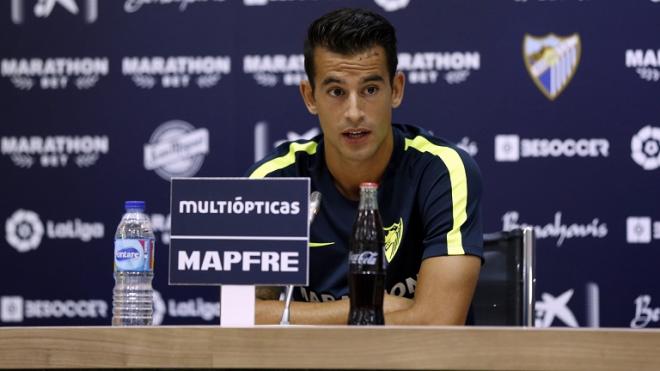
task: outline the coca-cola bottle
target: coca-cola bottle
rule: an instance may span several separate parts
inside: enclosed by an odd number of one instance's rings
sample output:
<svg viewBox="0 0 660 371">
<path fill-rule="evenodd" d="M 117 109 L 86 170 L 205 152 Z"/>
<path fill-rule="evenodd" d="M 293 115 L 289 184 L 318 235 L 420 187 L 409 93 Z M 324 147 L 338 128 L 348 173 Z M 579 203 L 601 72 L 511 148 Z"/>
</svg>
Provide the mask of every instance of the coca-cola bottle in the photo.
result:
<svg viewBox="0 0 660 371">
<path fill-rule="evenodd" d="M 348 278 L 350 301 L 350 309 L 348 319 L 348 325 L 384 325 L 383 307 L 385 272 L 383 256 L 384 252 L 384 233 L 377 203 L 377 183 L 361 183 L 360 188 L 360 200 L 358 214 L 355 222 L 350 240 L 349 265 L 349 274 Z"/>
</svg>

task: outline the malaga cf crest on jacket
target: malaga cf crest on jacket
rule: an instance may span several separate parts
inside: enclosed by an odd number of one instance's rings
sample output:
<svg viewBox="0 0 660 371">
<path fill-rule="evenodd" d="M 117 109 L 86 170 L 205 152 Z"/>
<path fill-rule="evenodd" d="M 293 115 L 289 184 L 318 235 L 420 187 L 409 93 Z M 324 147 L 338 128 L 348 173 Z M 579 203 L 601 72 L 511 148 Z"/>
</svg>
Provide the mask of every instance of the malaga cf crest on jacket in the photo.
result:
<svg viewBox="0 0 660 371">
<path fill-rule="evenodd" d="M 565 37 L 560 37 L 554 34 L 549 34 L 542 37 L 538 37 L 526 34 L 523 43 L 523 54 L 525 63 L 527 70 L 535 84 L 548 99 L 553 100 L 566 88 L 576 71 L 580 59 L 581 49 L 581 44 L 579 35 L 575 34 Z"/>
</svg>

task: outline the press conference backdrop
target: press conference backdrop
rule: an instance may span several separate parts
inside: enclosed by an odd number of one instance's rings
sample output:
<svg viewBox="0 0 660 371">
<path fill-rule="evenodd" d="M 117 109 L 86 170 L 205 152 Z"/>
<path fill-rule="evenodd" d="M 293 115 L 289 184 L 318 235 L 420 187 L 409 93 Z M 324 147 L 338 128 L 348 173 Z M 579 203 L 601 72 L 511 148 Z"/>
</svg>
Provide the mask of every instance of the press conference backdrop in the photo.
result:
<svg viewBox="0 0 660 371">
<path fill-rule="evenodd" d="M 211 287 L 172 287 L 167 284 L 170 176 L 241 176 L 247 167 L 282 141 L 310 137 L 319 132 L 317 119 L 305 110 L 296 85 L 304 78 L 302 44 L 307 24 L 320 15 L 337 7 L 364 7 L 383 13 L 398 28 L 400 69 L 407 76 L 405 103 L 394 112 L 395 121 L 419 125 L 464 147 L 480 164 L 484 181 L 483 209 L 486 232 L 532 225 L 538 234 L 536 326 L 659 327 L 660 295 L 657 269 L 660 259 L 660 1 L 656 0 L 469 0 L 121 0 L 13 0 L 0 3 L 0 165 L 1 177 L 0 220 L 4 225 L 0 239 L 0 323 L 4 325 L 109 325 L 111 312 L 113 237 L 125 200 L 145 199 L 156 233 L 155 324 L 218 324 L 219 289 Z"/>
</svg>

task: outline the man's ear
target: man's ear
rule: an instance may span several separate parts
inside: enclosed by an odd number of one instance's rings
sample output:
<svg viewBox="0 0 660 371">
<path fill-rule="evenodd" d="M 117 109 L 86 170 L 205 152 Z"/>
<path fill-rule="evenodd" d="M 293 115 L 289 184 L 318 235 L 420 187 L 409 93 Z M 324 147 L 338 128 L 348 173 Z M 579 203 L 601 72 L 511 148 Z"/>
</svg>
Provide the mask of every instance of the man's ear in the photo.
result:
<svg viewBox="0 0 660 371">
<path fill-rule="evenodd" d="M 405 76 L 401 71 L 397 71 L 392 82 L 392 108 L 397 108 L 402 102 L 404 94 L 405 84 Z"/>
<path fill-rule="evenodd" d="M 314 92 L 310 83 L 308 80 L 303 80 L 300 84 L 300 92 L 307 108 L 310 113 L 314 115 L 318 113 L 314 96 Z"/>
</svg>

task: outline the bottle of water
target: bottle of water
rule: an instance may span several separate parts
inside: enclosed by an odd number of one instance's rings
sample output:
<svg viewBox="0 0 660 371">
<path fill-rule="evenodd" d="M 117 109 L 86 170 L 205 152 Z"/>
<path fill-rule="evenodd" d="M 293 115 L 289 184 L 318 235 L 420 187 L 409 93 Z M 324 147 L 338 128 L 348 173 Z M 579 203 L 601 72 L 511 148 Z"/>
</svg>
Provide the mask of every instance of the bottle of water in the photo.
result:
<svg viewBox="0 0 660 371">
<path fill-rule="evenodd" d="M 125 212 L 119 224 L 115 235 L 114 254 L 114 271 L 115 285 L 113 291 L 113 309 L 112 326 L 139 326 L 152 325 L 153 305 L 153 294 L 152 283 L 154 263 L 154 235 L 148 216 L 144 214 L 145 206 L 144 201 L 125 201 Z"/>
</svg>

